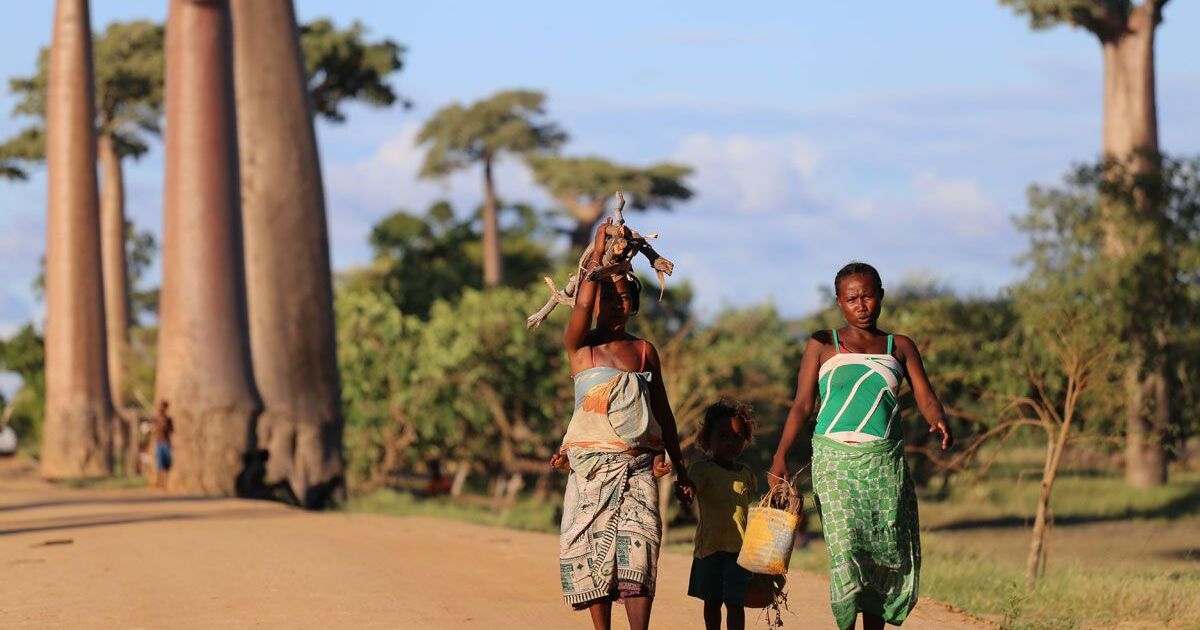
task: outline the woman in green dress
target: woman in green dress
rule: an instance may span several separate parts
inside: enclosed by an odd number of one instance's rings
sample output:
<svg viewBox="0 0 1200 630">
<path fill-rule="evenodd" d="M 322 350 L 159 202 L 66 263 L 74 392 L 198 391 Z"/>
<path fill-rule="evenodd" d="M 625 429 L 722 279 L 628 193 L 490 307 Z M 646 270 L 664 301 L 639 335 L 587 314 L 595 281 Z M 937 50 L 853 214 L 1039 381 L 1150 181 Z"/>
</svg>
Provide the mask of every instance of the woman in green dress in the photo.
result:
<svg viewBox="0 0 1200 630">
<path fill-rule="evenodd" d="M 910 338 L 880 330 L 877 325 L 885 292 L 878 272 L 866 263 L 851 263 L 839 271 L 835 279 L 836 299 L 848 325 L 838 329 L 817 331 L 808 341 L 799 370 L 797 395 L 792 405 L 772 464 L 770 482 L 788 477 L 786 456 L 814 409 L 818 393 L 820 402 L 813 439 L 812 477 L 821 512 L 824 537 L 830 558 L 831 606 L 839 628 L 853 629 L 860 612 L 865 630 L 882 629 L 885 623 L 900 625 L 916 604 L 919 584 L 920 552 L 917 505 L 913 483 L 904 459 L 903 433 L 899 416 L 898 391 L 901 380 L 907 379 L 917 404 L 932 432 L 940 435 L 943 450 L 954 443 L 942 406 L 930 385 L 918 350 Z"/>
</svg>

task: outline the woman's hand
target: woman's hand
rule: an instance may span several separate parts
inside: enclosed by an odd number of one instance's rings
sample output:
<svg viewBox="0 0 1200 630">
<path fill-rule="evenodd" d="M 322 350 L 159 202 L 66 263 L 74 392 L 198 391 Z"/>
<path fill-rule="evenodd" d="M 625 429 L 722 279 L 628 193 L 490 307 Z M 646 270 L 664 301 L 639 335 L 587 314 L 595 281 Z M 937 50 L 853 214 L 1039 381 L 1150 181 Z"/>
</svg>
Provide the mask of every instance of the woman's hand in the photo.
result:
<svg viewBox="0 0 1200 630">
<path fill-rule="evenodd" d="M 572 471 L 569 460 L 565 454 L 561 453 L 554 453 L 551 457 L 550 464 L 553 469 L 570 472 Z"/>
<path fill-rule="evenodd" d="M 943 451 L 952 447 L 954 443 L 954 439 L 951 431 L 947 424 L 942 419 L 930 425 L 930 433 L 941 433 L 941 447 Z"/>
<path fill-rule="evenodd" d="M 777 455 L 774 459 L 768 475 L 767 481 L 769 486 L 773 487 L 781 481 L 788 479 L 789 475 L 785 458 Z"/>
<path fill-rule="evenodd" d="M 672 472 L 673 468 L 670 462 L 666 458 L 666 457 L 660 454 L 653 459 L 653 474 L 656 479 L 661 478 Z"/>
<path fill-rule="evenodd" d="M 602 259 L 605 249 L 607 238 L 607 228 L 612 225 L 613 220 L 610 216 L 598 227 L 593 244 L 593 252 L 592 256 L 593 262 L 598 262 Z"/>
</svg>

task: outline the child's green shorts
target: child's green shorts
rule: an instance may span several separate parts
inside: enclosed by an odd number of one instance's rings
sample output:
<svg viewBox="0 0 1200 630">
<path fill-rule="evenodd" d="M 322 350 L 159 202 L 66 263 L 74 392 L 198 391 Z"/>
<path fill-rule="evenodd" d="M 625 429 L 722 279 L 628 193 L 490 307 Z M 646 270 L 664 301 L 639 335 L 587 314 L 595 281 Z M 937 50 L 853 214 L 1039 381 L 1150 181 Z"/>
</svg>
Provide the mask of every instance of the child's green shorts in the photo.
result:
<svg viewBox="0 0 1200 630">
<path fill-rule="evenodd" d="M 730 606 L 744 606 L 747 590 L 752 574 L 737 564 L 738 553 L 726 552 L 716 552 L 705 557 L 693 559 L 688 591 L 688 595 L 709 602 L 720 602 Z"/>
</svg>

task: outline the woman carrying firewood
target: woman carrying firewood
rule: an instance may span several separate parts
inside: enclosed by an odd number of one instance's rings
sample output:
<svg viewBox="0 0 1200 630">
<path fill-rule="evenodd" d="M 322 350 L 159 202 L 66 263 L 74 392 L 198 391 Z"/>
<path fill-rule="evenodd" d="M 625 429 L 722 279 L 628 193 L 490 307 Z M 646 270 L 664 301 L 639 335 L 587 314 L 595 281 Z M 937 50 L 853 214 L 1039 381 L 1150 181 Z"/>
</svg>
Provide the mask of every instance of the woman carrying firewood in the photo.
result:
<svg viewBox="0 0 1200 630">
<path fill-rule="evenodd" d="M 618 246 L 634 233 L 610 219 L 599 227 L 587 267 L 581 270 L 572 312 L 563 337 L 575 386 L 575 408 L 561 448 L 551 461 L 555 468 L 570 471 L 565 492 L 560 544 L 560 575 L 566 603 L 578 610 L 589 610 L 595 629 L 610 629 L 612 602 L 623 602 L 632 630 L 648 628 L 655 587 L 661 530 L 656 477 L 671 470 L 661 457 L 663 450 L 670 456 L 678 475 L 677 489 L 680 500 L 690 499 L 692 489 L 682 457 L 675 422 L 664 387 L 658 353 L 652 344 L 625 331 L 626 321 L 638 311 L 641 285 L 627 268 L 614 271 L 606 267 L 598 279 L 592 272 L 606 264 L 610 233 Z"/>
</svg>

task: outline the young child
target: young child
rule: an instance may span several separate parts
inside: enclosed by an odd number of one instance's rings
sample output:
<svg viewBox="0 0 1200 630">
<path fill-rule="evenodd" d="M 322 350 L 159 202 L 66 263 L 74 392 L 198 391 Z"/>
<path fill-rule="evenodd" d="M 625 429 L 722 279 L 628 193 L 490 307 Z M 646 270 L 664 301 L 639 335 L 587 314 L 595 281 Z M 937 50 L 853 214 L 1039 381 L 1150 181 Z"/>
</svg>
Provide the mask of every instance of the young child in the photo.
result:
<svg viewBox="0 0 1200 630">
<path fill-rule="evenodd" d="M 727 629 L 743 630 L 745 626 L 744 606 L 747 589 L 752 574 L 736 562 L 743 540 L 750 501 L 757 488 L 753 471 L 736 461 L 753 435 L 754 424 L 750 406 L 733 400 L 723 399 L 706 409 L 698 437 L 698 445 L 709 457 L 688 467 L 700 513 L 694 546 L 694 553 L 688 595 L 704 600 L 704 619 L 706 630 L 720 630 L 722 604 L 726 610 Z"/>
</svg>

